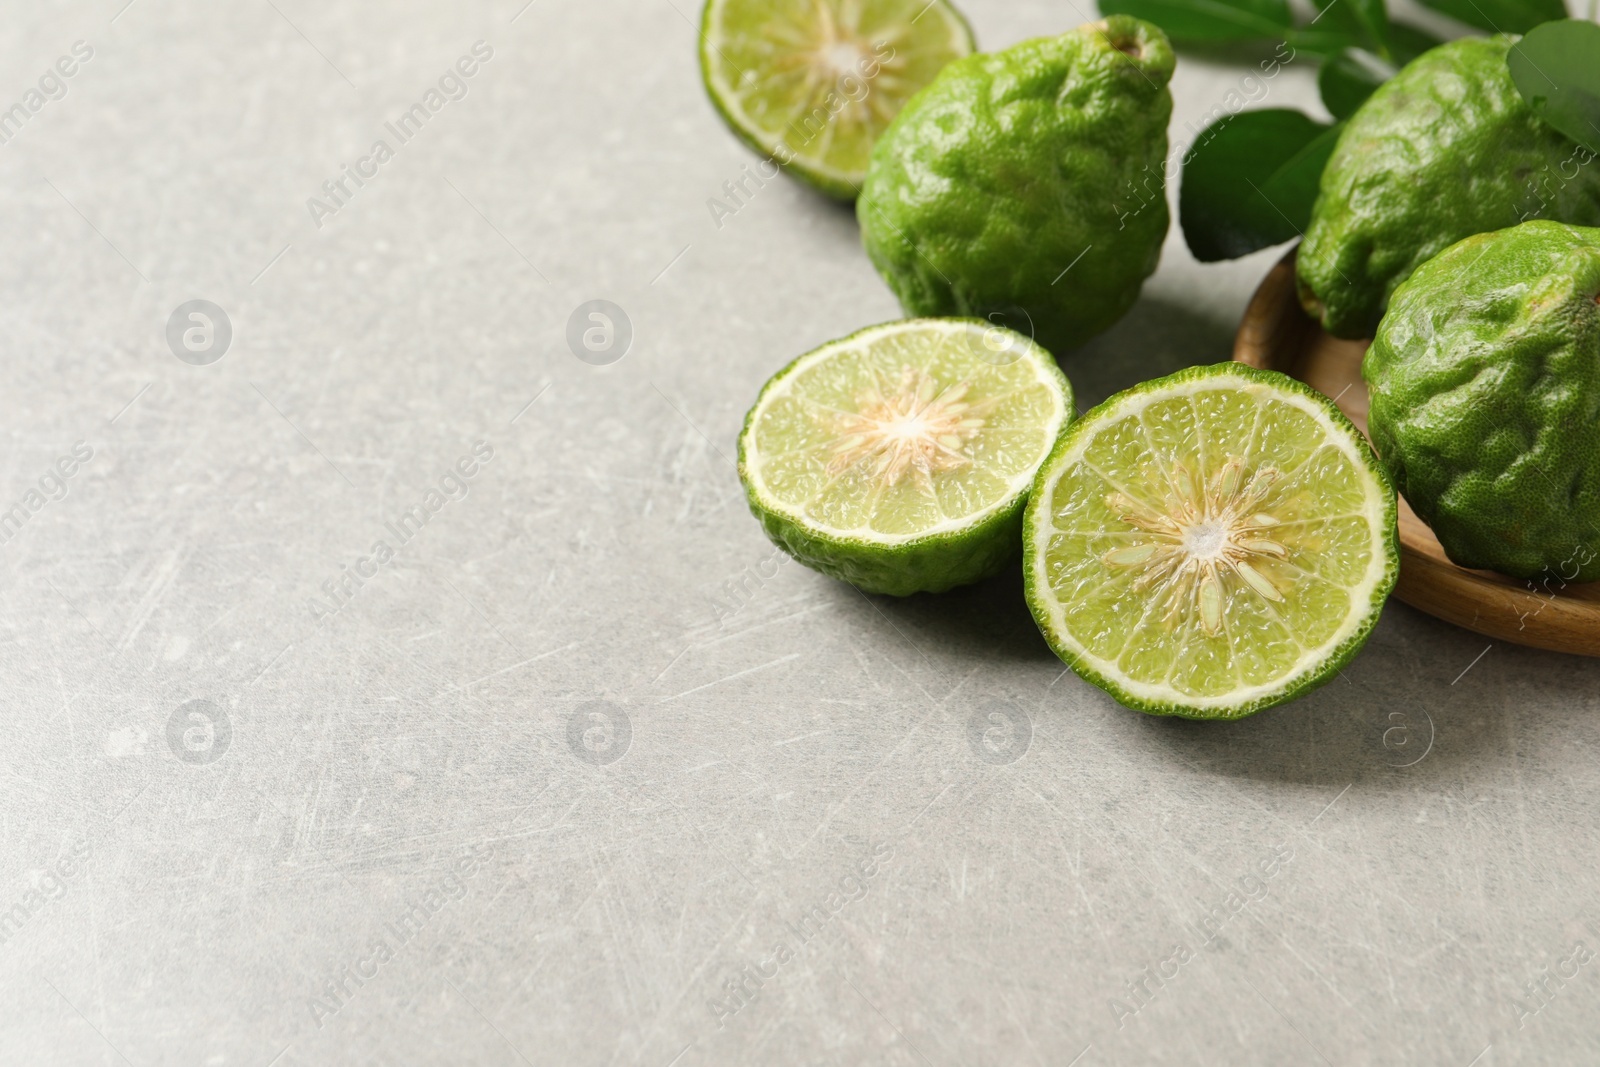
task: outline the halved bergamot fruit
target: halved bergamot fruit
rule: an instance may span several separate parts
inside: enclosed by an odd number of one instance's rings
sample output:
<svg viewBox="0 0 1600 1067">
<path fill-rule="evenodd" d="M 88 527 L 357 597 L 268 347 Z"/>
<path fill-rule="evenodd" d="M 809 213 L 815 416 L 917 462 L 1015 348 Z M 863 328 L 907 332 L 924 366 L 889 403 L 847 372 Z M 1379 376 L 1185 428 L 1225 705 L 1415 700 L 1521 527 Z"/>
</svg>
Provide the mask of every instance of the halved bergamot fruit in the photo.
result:
<svg viewBox="0 0 1600 1067">
<path fill-rule="evenodd" d="M 870 592 L 898 595 L 942 591 L 993 575 L 1018 553 L 1023 505 L 1040 464 L 1049 454 L 1074 412 L 1071 387 L 1048 352 L 1019 334 L 978 320 L 916 319 L 872 327 L 802 355 L 768 382 L 748 415 L 739 441 L 739 472 L 752 510 L 776 545 L 804 564 Z"/>
<path fill-rule="evenodd" d="M 975 51 L 970 28 L 952 5 L 941 0 L 710 0 L 702 16 L 700 57 L 704 84 L 714 105 L 741 140 L 803 180 L 830 195 L 853 201 L 863 180 L 873 144 L 907 100 L 933 79 L 946 64 Z"/>
<path fill-rule="evenodd" d="M 1360 432 L 1325 396 L 1281 374 L 1233 363 L 1188 369 L 1117 394 L 1075 422 L 1040 471 L 1025 518 L 1025 583 L 1030 607 L 1048 643 L 1070 667 L 1127 706 L 1150 713 L 1212 719 L 1235 719 L 1300 696 L 1337 674 L 1365 642 L 1398 575 L 1397 502 L 1393 486 Z"/>
</svg>

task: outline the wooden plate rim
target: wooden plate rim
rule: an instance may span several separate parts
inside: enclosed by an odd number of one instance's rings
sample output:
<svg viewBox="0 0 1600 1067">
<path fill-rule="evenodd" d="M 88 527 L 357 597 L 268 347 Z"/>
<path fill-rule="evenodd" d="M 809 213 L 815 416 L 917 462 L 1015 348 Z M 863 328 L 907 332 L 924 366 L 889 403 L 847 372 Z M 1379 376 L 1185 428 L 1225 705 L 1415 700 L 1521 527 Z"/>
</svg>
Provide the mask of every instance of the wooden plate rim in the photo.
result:
<svg viewBox="0 0 1600 1067">
<path fill-rule="evenodd" d="M 1600 656 L 1600 583 L 1567 584 L 1556 573 L 1541 582 L 1520 582 L 1494 573 L 1464 569 L 1450 562 L 1435 536 L 1402 499 L 1400 529 L 1402 565 L 1395 595 L 1415 608 L 1488 637 L 1521 645 L 1586 656 Z M 1277 370 L 1306 381 L 1309 370 L 1358 359 L 1365 345 L 1334 340 L 1301 310 L 1296 291 L 1293 247 L 1270 270 L 1253 295 L 1240 322 L 1235 341 L 1233 360 L 1260 368 Z M 1365 433 L 1366 394 L 1358 375 L 1335 401 Z"/>
</svg>

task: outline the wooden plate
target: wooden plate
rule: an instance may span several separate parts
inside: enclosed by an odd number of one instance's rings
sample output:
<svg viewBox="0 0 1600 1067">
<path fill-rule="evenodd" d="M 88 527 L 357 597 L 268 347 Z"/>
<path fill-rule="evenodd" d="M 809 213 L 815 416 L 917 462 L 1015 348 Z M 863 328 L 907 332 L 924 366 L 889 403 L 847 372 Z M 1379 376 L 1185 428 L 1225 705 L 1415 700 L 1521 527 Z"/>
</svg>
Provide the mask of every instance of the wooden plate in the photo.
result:
<svg viewBox="0 0 1600 1067">
<path fill-rule="evenodd" d="M 1600 656 L 1600 583 L 1566 584 L 1556 573 L 1541 581 L 1519 581 L 1489 572 L 1464 569 L 1450 562 L 1436 537 L 1402 498 L 1399 513 L 1402 564 L 1395 595 L 1412 606 L 1447 621 L 1498 640 L 1579 655 Z M 1367 342 L 1339 340 L 1328 334 L 1301 310 L 1295 291 L 1294 250 L 1290 251 L 1266 276 L 1245 311 L 1235 339 L 1234 360 L 1289 374 L 1328 394 L 1365 434 L 1369 395 L 1359 373 Z"/>
</svg>

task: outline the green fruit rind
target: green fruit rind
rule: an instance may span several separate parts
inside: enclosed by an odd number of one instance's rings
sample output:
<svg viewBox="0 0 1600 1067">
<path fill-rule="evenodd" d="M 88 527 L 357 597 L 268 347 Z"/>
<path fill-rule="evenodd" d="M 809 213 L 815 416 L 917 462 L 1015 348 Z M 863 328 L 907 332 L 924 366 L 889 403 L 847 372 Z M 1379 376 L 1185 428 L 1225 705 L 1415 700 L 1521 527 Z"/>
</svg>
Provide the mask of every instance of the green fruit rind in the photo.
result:
<svg viewBox="0 0 1600 1067">
<path fill-rule="evenodd" d="M 1124 706 L 1153 715 L 1229 721 L 1299 698 L 1329 681 L 1358 654 L 1375 626 L 1399 573 L 1398 506 L 1394 486 L 1359 430 L 1323 394 L 1285 375 L 1236 363 L 1191 368 L 1141 384 L 1113 396 L 1074 421 L 1040 469 L 1023 517 L 1025 595 L 1034 619 L 1050 647 L 1076 674 L 1107 692 Z M 1298 658 L 1294 670 L 1268 682 L 1204 698 L 1133 680 L 1113 662 L 1094 654 L 1073 636 L 1065 621 L 1068 612 L 1084 612 L 1084 606 L 1061 602 L 1051 585 L 1048 547 L 1059 528 L 1053 520 L 1056 489 L 1099 431 L 1158 402 L 1182 395 L 1197 396 L 1210 389 L 1233 390 L 1290 404 L 1311 417 L 1322 432 L 1322 448 L 1331 445 L 1349 459 L 1351 469 L 1368 477 L 1370 556 L 1382 566 L 1369 564 L 1361 582 L 1349 589 L 1350 608 L 1328 638 Z"/>
<path fill-rule="evenodd" d="M 1371 399 L 1369 425 L 1377 450 L 1414 511 L 1431 526 L 1450 559 L 1463 567 L 1489 569 L 1517 578 L 1586 582 L 1600 580 L 1600 303 L 1600 230 L 1535 220 L 1509 229 L 1467 237 L 1423 265 L 1399 289 L 1362 364 Z"/>
<path fill-rule="evenodd" d="M 875 548 L 855 541 L 818 532 L 778 512 L 761 507 L 752 499 L 751 508 L 770 540 L 792 558 L 821 573 L 853 585 L 864 592 L 904 597 L 920 592 L 939 593 L 995 575 L 1017 555 L 1024 499 L 1017 499 L 995 515 L 992 521 L 968 537 L 955 533 L 930 536 L 886 548 Z"/>
<path fill-rule="evenodd" d="M 988 333 L 996 332 L 992 324 L 974 320 L 901 320 L 869 327 L 800 356 L 769 380 L 747 415 L 738 443 L 738 470 L 751 511 L 775 545 L 804 565 L 870 593 L 901 596 L 922 592 L 938 593 L 987 578 L 1001 571 L 1019 553 L 1022 511 L 1037 467 L 1075 413 L 1072 387 L 1049 353 L 1027 339 L 1006 333 L 1035 372 L 1036 380 L 1051 390 L 1054 410 L 1036 459 L 1010 483 L 1010 491 L 986 507 L 920 534 L 894 536 L 828 528 L 775 497 L 764 482 L 755 444 L 758 419 L 791 377 L 843 349 L 868 343 L 897 330 L 961 326 Z"/>
<path fill-rule="evenodd" d="M 702 84 L 715 110 L 740 141 L 798 181 L 835 200 L 854 202 L 865 177 L 865 169 L 840 169 L 810 155 L 807 144 L 789 145 L 786 138 L 765 127 L 733 103 L 734 91 L 726 80 L 731 61 L 720 51 L 718 21 L 728 9 L 743 5 L 756 14 L 769 18 L 771 5 L 767 0 L 706 0 L 699 26 L 699 53 Z M 914 23 L 927 18 L 927 28 L 941 22 L 950 32 L 945 44 L 954 49 L 951 56 L 926 55 L 909 57 L 916 68 L 905 73 L 900 80 L 913 84 L 922 79 L 930 80 L 947 59 L 971 54 L 977 47 L 969 24 L 961 12 L 945 0 L 933 0 L 914 16 Z M 794 115 L 794 123 L 803 130 L 808 119 L 816 129 L 812 132 L 819 140 L 828 121 L 830 98 L 822 97 L 808 115 Z M 831 92 L 833 101 L 843 102 L 838 85 Z M 821 0 L 813 9 L 818 11 L 828 0 Z"/>
<path fill-rule="evenodd" d="M 1600 225 L 1600 168 L 1584 165 L 1593 155 L 1538 118 L 1513 84 L 1505 58 L 1517 37 L 1465 38 L 1427 51 L 1378 88 L 1351 117 L 1322 175 L 1319 194 L 1297 258 L 1300 299 L 1306 310 L 1336 337 L 1372 337 L 1396 287 L 1424 262 L 1463 237 L 1541 218 L 1583 225 Z"/>
<path fill-rule="evenodd" d="M 1169 223 L 1164 183 L 1174 55 L 1165 35 L 1153 24 L 1126 16 L 1114 16 L 1058 36 L 1029 40 L 1001 52 L 971 56 L 950 64 L 902 109 L 874 147 L 857 211 L 868 255 L 910 315 L 1005 316 L 1007 322 L 1056 353 L 1077 346 L 1116 322 L 1134 303 L 1144 280 L 1155 270 Z"/>
</svg>

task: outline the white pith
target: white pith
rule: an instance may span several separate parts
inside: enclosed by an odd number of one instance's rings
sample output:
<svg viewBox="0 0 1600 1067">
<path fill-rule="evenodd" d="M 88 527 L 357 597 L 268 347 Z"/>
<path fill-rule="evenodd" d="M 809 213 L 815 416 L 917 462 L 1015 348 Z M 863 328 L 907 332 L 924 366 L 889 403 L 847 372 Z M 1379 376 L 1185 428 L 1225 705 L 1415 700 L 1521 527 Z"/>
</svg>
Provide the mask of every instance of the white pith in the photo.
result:
<svg viewBox="0 0 1600 1067">
<path fill-rule="evenodd" d="M 869 37 L 861 34 L 857 24 L 863 3 L 844 3 L 837 15 L 828 0 L 812 0 L 815 17 L 812 37 L 799 37 L 800 27 L 771 20 L 769 32 L 777 36 L 790 29 L 797 32 L 775 43 L 786 50 L 788 59 L 807 68 L 807 102 L 786 121 L 809 114 L 823 99 L 820 94 L 836 88 L 843 77 L 860 78 L 859 62 L 875 55 L 878 40 L 893 46 L 911 33 L 910 23 L 880 28 Z M 822 136 L 813 145 L 787 146 L 796 157 L 805 159 L 808 169 L 831 179 L 856 184 L 862 177 L 862 171 L 846 170 L 824 162 L 839 120 L 860 120 L 869 108 L 887 122 L 894 114 L 883 110 L 889 101 L 902 104 L 911 96 L 898 78 L 906 59 L 897 52 L 878 62 L 879 70 L 869 91 L 859 100 L 841 97 L 845 105 L 830 119 Z M 704 73 L 716 97 L 731 111 L 738 126 L 770 152 L 778 149 L 783 134 L 765 128 L 745 111 L 742 88 L 724 74 L 724 63 L 707 60 Z M 971 45 L 968 29 L 947 6 L 934 0 L 915 20 L 938 18 L 947 27 L 947 43 L 955 44 L 958 55 L 969 54 Z M 742 0 L 711 0 L 706 15 L 704 49 L 716 58 L 721 11 Z"/>
<path fill-rule="evenodd" d="M 1324 432 L 1323 442 L 1345 454 L 1362 479 L 1370 539 L 1369 567 L 1360 582 L 1347 588 L 1350 608 L 1337 631 L 1313 648 L 1302 647 L 1294 666 L 1269 682 L 1235 689 L 1215 696 L 1195 696 L 1170 685 L 1138 681 L 1128 676 L 1116 662 L 1094 654 L 1082 645 L 1065 626 L 1070 605 L 1061 602 L 1050 585 L 1044 553 L 1055 531 L 1048 496 L 1039 501 L 1027 557 L 1034 586 L 1045 606 L 1052 636 L 1087 668 L 1105 678 L 1134 699 L 1152 705 L 1176 705 L 1197 709 L 1231 709 L 1287 691 L 1368 623 L 1368 606 L 1389 568 L 1386 529 L 1393 521 L 1381 484 L 1369 472 L 1370 460 L 1348 429 L 1334 422 L 1317 401 L 1292 391 L 1276 389 L 1242 377 L 1197 378 L 1129 396 L 1096 418 L 1096 425 L 1107 426 L 1143 412 L 1150 405 L 1181 396 L 1191 396 L 1221 388 L 1242 391 L 1264 401 L 1288 403 L 1311 417 Z M 1054 486 L 1059 472 L 1079 462 L 1094 435 L 1085 433 L 1052 460 L 1041 484 Z"/>
<path fill-rule="evenodd" d="M 873 475 L 891 488 L 909 474 L 924 488 L 931 488 L 932 475 L 942 471 L 959 469 L 971 462 L 961 449 L 983 428 L 984 420 L 965 399 L 971 383 L 962 382 L 941 388 L 935 380 L 918 368 L 905 365 L 896 385 L 880 382 L 858 396 L 858 412 L 842 412 L 838 419 L 845 434 L 835 440 L 828 473 L 838 474 L 864 460 L 871 460 Z"/>
<path fill-rule="evenodd" d="M 1164 599 L 1164 616 L 1169 618 L 1188 603 L 1194 607 L 1207 634 L 1220 633 L 1223 603 L 1228 588 L 1243 588 L 1268 601 L 1283 601 L 1282 593 L 1258 568 L 1266 558 L 1284 558 L 1288 550 L 1269 538 L 1279 520 L 1259 510 L 1263 498 L 1280 475 L 1272 465 L 1250 470 L 1241 457 L 1230 456 L 1209 484 L 1191 474 L 1183 463 L 1176 464 L 1170 473 L 1166 508 L 1157 508 L 1113 491 L 1105 502 L 1124 521 L 1144 534 L 1101 556 L 1107 567 L 1140 572 L 1135 587 Z"/>
<path fill-rule="evenodd" d="M 748 419 L 743 450 L 750 489 L 764 509 L 778 514 L 812 532 L 843 540 L 855 541 L 888 547 L 971 528 L 1014 504 L 1017 497 L 1031 486 L 1038 461 L 1042 461 L 1056 441 L 1068 417 L 1067 397 L 1059 378 L 1042 361 L 1052 358 L 1035 346 L 1027 345 L 1017 360 L 1029 368 L 1035 381 L 1047 387 L 1053 404 L 1048 424 L 1041 430 L 1038 460 L 1007 480 L 1005 492 L 983 508 L 908 534 L 889 534 L 862 527 L 842 528 L 823 524 L 794 505 L 776 499 L 767 487 L 761 455 L 749 439 L 767 409 L 775 402 L 792 394 L 793 385 L 804 378 L 804 372 L 815 364 L 849 350 L 870 349 L 880 338 L 908 329 L 922 333 L 934 330 L 966 337 L 950 340 L 950 344 L 983 345 L 992 328 L 984 323 L 916 321 L 909 323 L 892 323 L 870 329 L 818 349 L 797 361 L 783 377 L 767 387 Z M 972 427 L 972 436 L 982 433 L 982 427 Z"/>
</svg>

